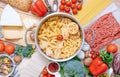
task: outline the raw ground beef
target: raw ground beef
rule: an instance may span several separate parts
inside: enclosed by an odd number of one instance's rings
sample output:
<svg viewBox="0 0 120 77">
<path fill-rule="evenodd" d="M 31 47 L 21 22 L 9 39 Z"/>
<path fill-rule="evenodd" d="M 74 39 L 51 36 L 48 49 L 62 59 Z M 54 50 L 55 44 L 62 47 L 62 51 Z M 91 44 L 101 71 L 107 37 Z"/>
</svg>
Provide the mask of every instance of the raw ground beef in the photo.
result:
<svg viewBox="0 0 120 77">
<path fill-rule="evenodd" d="M 85 39 L 91 47 L 91 48 L 93 51 L 97 51 L 104 47 L 105 45 L 114 40 L 120 38 L 120 25 L 116 20 L 112 14 L 111 12 L 107 14 L 106 14 L 99 18 L 96 22 L 91 25 L 89 25 L 91 26 L 87 28 L 89 29 L 84 30 L 85 35 Z"/>
</svg>

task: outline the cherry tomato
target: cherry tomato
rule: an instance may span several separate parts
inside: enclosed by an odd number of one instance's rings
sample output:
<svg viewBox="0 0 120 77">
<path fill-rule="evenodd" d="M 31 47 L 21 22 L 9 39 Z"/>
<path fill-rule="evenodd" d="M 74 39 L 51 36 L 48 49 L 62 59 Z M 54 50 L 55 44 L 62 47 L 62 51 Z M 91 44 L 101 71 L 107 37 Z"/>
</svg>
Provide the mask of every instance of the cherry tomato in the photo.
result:
<svg viewBox="0 0 120 77">
<path fill-rule="evenodd" d="M 116 44 L 109 44 L 107 47 L 107 52 L 109 52 L 110 54 L 110 52 L 114 53 L 118 51 L 118 48 Z"/>
<path fill-rule="evenodd" d="M 71 7 L 72 9 L 76 8 L 76 4 L 72 4 Z"/>
<path fill-rule="evenodd" d="M 91 59 L 95 59 L 96 57 L 97 56 L 93 54 L 91 57 L 93 58 Z"/>
<path fill-rule="evenodd" d="M 99 52 L 96 52 L 96 56 L 99 56 Z"/>
<path fill-rule="evenodd" d="M 11 44 L 7 44 L 5 47 L 5 52 L 10 55 L 11 54 L 13 54 L 15 50 L 15 46 Z"/>
<path fill-rule="evenodd" d="M 70 8 L 69 7 L 65 7 L 65 12 L 69 13 L 70 12 Z"/>
<path fill-rule="evenodd" d="M 46 68 L 46 67 L 42 70 L 42 74 L 48 74 L 48 72 Z"/>
<path fill-rule="evenodd" d="M 60 5 L 59 7 L 60 11 L 64 11 L 65 10 L 65 6 L 64 5 Z"/>
<path fill-rule="evenodd" d="M 78 1 L 76 0 L 72 0 L 72 3 L 76 3 Z"/>
<path fill-rule="evenodd" d="M 48 73 L 47 77 L 53 77 L 55 76 Z"/>
<path fill-rule="evenodd" d="M 94 53 L 94 51 L 90 51 L 90 54 L 93 55 Z"/>
<path fill-rule="evenodd" d="M 44 77 L 48 77 L 46 73 L 45 75 L 41 76 Z"/>
<path fill-rule="evenodd" d="M 64 5 L 66 4 L 66 1 L 65 0 L 61 0 L 61 4 Z"/>
<path fill-rule="evenodd" d="M 0 41 L 0 52 L 3 52 L 5 48 L 5 46 L 4 42 Z"/>
<path fill-rule="evenodd" d="M 63 36 L 62 35 L 58 35 L 57 38 L 57 40 L 62 41 L 63 40 Z"/>
<path fill-rule="evenodd" d="M 82 5 L 80 4 L 78 4 L 77 7 L 78 10 L 81 10 L 82 9 Z"/>
<path fill-rule="evenodd" d="M 72 9 L 73 14 L 77 14 L 77 9 L 75 8 L 76 9 Z"/>
<path fill-rule="evenodd" d="M 70 1 L 66 1 L 66 5 L 70 7 L 71 6 L 71 2 Z"/>
</svg>

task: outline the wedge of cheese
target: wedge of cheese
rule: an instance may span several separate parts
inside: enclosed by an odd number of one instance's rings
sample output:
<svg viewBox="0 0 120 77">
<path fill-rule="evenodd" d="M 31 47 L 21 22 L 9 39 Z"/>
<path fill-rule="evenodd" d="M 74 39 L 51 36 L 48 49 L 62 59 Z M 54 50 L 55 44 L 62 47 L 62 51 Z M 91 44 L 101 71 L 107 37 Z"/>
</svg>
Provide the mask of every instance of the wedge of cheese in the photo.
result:
<svg viewBox="0 0 120 77">
<path fill-rule="evenodd" d="M 9 26 L 3 26 L 2 29 L 2 34 L 5 36 L 2 36 L 6 39 L 14 40 L 15 39 L 19 39 L 23 38 L 23 34 L 24 36 L 23 31 L 23 27 L 17 27 L 11 26 L 13 27 Z"/>
<path fill-rule="evenodd" d="M 5 26 L 22 26 L 22 24 L 20 16 L 10 5 L 6 5 L 6 6 L 1 15 L 1 18 L 0 25 Z"/>
</svg>

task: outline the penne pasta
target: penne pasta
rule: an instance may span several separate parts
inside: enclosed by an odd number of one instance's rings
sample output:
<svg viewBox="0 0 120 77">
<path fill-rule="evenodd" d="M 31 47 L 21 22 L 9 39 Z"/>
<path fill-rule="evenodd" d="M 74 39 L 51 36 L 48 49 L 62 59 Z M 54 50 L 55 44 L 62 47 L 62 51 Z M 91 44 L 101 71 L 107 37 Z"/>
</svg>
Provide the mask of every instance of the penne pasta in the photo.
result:
<svg viewBox="0 0 120 77">
<path fill-rule="evenodd" d="M 54 17 L 52 17 L 47 20 L 41 25 L 39 30 L 38 37 L 39 45 L 44 53 L 50 57 L 54 58 L 55 59 L 62 59 L 67 58 L 75 54 L 81 45 L 82 44 L 81 31 L 80 32 L 78 24 L 73 21 L 72 20 L 68 18 L 65 18 L 58 16 Z M 61 39 L 61 41 L 57 39 L 58 34 L 59 35 L 62 35 L 63 39 L 62 41 Z"/>
</svg>

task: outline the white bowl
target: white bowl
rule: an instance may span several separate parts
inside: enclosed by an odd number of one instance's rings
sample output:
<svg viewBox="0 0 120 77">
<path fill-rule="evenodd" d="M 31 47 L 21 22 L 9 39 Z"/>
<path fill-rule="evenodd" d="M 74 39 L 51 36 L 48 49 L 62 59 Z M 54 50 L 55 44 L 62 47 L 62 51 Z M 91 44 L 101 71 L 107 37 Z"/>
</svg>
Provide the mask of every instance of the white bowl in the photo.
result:
<svg viewBox="0 0 120 77">
<path fill-rule="evenodd" d="M 1 77 L 6 77 L 7 77 L 11 76 L 14 71 L 15 67 L 15 65 L 13 64 L 15 64 L 13 60 L 9 55 L 5 54 L 0 54 L 0 57 L 8 57 L 12 62 L 13 67 L 11 72 L 7 75 Z M 2 76 L 0 74 L 0 77 Z"/>
</svg>

